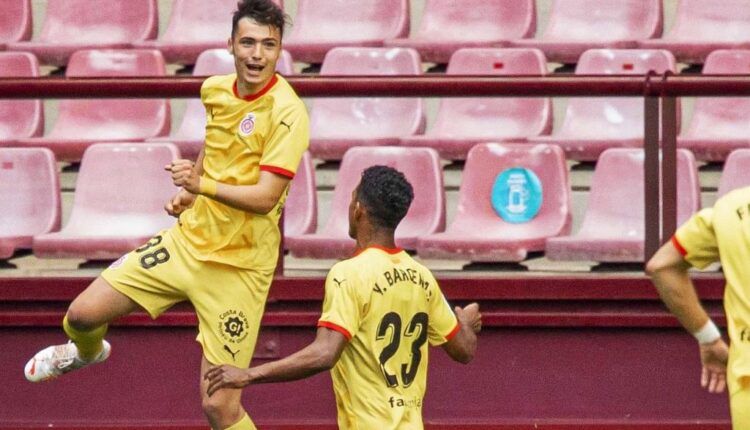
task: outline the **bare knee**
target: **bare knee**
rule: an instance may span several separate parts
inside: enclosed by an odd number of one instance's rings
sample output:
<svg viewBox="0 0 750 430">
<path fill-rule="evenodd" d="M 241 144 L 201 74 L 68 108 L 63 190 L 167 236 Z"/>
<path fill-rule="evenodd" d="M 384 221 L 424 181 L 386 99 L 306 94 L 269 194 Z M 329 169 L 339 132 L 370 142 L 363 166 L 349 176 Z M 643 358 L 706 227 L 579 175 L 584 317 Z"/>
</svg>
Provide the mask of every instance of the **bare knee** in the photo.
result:
<svg viewBox="0 0 750 430">
<path fill-rule="evenodd" d="M 229 427 L 243 418 L 244 412 L 241 406 L 240 400 L 238 396 L 230 395 L 226 395 L 226 390 L 218 392 L 209 397 L 204 393 L 202 397 L 202 408 L 204 413 L 210 422 L 224 428 Z"/>
<path fill-rule="evenodd" d="M 76 299 L 70 305 L 66 314 L 68 323 L 71 327 L 77 330 L 84 331 L 92 330 L 106 323 L 106 321 L 101 321 L 97 317 L 96 312 L 80 300 Z"/>
</svg>

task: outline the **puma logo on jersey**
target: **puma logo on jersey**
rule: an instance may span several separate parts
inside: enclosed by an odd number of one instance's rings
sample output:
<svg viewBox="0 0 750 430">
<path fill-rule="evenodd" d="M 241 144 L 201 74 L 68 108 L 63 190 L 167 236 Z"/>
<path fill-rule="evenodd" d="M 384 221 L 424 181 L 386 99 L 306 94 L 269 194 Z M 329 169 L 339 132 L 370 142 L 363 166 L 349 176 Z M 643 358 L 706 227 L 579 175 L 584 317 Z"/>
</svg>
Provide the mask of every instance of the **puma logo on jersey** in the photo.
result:
<svg viewBox="0 0 750 430">
<path fill-rule="evenodd" d="M 231 354 L 234 362 L 236 354 L 239 353 L 239 350 L 235 352 L 236 351 L 232 351 L 225 343 L 224 347 L 224 351 L 225 350 Z"/>
<path fill-rule="evenodd" d="M 286 126 L 284 127 L 287 127 L 288 131 L 291 131 L 291 124 L 288 124 L 283 121 L 282 122 L 281 120 L 280 125 Z"/>
<path fill-rule="evenodd" d="M 333 280 L 337 285 L 339 288 L 342 284 L 342 283 L 346 281 L 346 279 L 344 279 L 340 281 L 336 278 L 334 276 Z"/>
</svg>

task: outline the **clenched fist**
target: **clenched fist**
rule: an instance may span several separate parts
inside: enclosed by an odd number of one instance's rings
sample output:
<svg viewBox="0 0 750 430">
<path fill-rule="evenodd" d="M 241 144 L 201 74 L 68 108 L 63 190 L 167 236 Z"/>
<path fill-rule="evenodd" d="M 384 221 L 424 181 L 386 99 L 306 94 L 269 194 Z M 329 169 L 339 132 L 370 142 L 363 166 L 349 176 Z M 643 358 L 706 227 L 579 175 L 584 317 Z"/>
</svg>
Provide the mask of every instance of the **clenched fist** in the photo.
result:
<svg viewBox="0 0 750 430">
<path fill-rule="evenodd" d="M 200 187 L 200 177 L 195 168 L 195 164 L 193 161 L 185 159 L 174 160 L 171 164 L 165 166 L 165 170 L 171 172 L 172 179 L 175 186 L 181 187 L 185 190 L 193 194 L 198 194 Z"/>
</svg>

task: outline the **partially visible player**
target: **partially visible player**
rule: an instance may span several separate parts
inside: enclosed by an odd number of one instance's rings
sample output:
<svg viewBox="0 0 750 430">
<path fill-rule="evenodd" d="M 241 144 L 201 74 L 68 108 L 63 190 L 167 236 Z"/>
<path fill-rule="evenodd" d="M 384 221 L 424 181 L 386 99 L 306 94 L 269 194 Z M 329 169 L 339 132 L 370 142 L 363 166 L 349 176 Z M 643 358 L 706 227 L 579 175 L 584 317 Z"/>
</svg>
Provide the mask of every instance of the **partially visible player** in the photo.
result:
<svg viewBox="0 0 750 430">
<path fill-rule="evenodd" d="M 403 174 L 389 167 L 375 166 L 364 170 L 360 183 L 354 191 L 349 209 L 349 234 L 357 241 L 358 255 L 333 266 L 327 277 L 323 310 L 314 342 L 296 353 L 283 359 L 247 369 L 226 365 L 212 367 L 205 375 L 209 395 L 216 395 L 228 388 L 240 388 L 252 384 L 297 380 L 331 368 L 338 411 L 338 423 L 340 429 L 423 429 L 421 412 L 426 385 L 428 357 L 428 344 L 441 346 L 456 361 L 467 363 L 473 359 L 477 341 L 476 334 L 482 327 L 477 303 L 455 308 L 455 315 L 430 271 L 415 261 L 405 251 L 395 246 L 394 231 L 408 210 L 413 198 L 413 191 Z"/>
<path fill-rule="evenodd" d="M 660 248 L 647 264 L 647 270 L 657 288 L 662 299 L 679 320 L 683 327 L 697 338 L 702 366 L 701 385 L 711 393 L 721 393 L 728 385 L 733 429 L 738 430 L 750 429 L 750 187 L 732 191 L 718 200 L 713 208 L 703 209 L 678 229 L 671 241 Z M 718 328 L 710 319 L 701 305 L 688 273 L 690 267 L 704 268 L 713 262 L 721 262 L 726 282 L 724 301 L 731 348 L 727 347 Z"/>
<path fill-rule="evenodd" d="M 271 0 L 242 0 L 234 14 L 228 47 L 234 57 L 236 73 L 207 79 L 201 89 L 201 98 L 207 113 L 206 141 L 196 163 L 189 160 L 177 160 L 165 167 L 174 183 L 183 189 L 164 207 L 168 213 L 180 219 L 175 226 L 162 232 L 112 265 L 73 301 L 62 324 L 72 343 L 48 347 L 36 354 L 25 366 L 25 377 L 34 382 L 45 381 L 94 363 L 102 362 L 110 355 L 110 345 L 103 339 L 110 321 L 141 308 L 155 318 L 176 303 L 187 300 L 193 304 L 199 320 L 198 340 L 203 348 L 200 376 L 213 364 L 231 363 L 248 367 L 252 356 L 267 295 L 277 262 L 280 239 L 278 224 L 290 181 L 308 144 L 308 118 L 304 105 L 286 81 L 275 73 L 286 16 Z M 249 430 L 255 428 L 240 402 L 240 390 L 225 390 L 210 397 L 206 395 L 207 383 L 200 377 L 204 411 L 213 429 Z"/>
</svg>

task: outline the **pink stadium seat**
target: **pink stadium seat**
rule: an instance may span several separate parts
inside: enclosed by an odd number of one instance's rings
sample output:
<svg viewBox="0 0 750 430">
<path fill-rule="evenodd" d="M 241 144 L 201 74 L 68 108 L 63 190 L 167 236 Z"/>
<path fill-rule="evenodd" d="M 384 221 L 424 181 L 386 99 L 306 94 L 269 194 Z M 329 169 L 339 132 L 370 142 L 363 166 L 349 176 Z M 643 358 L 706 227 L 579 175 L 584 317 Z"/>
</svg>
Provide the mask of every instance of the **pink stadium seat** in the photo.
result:
<svg viewBox="0 0 750 430">
<path fill-rule="evenodd" d="M 553 0 L 550 10 L 548 24 L 541 39 L 523 39 L 514 41 L 513 46 L 542 49 L 550 61 L 564 63 L 575 63 L 584 51 L 596 48 L 636 48 L 637 41 L 661 36 L 663 24 L 661 0 Z"/>
<path fill-rule="evenodd" d="M 317 202 L 315 173 L 315 169 L 309 152 L 305 152 L 298 169 L 294 178 L 291 182 L 287 199 L 284 208 L 284 232 L 285 238 L 295 236 L 314 233 L 317 225 Z"/>
<path fill-rule="evenodd" d="M 702 64 L 711 51 L 722 49 L 745 48 L 750 47 L 750 0 L 723 0 L 717 1 L 695 0 L 679 0 L 674 24 L 669 32 L 661 39 L 643 40 L 638 44 L 643 48 L 656 49 L 666 49 L 672 52 L 680 62 Z"/>
<path fill-rule="evenodd" d="M 103 99 L 79 100 L 67 99 L 60 101 L 58 108 L 58 117 L 52 129 L 44 137 L 19 140 L 19 144 L 25 146 L 43 146 L 52 149 L 59 160 L 78 161 L 87 147 L 98 141 L 142 141 L 148 138 L 168 134 L 170 126 L 170 108 L 166 99 Z M 156 76 L 163 76 L 165 72 L 164 60 L 158 50 L 85 50 L 76 52 L 71 58 L 67 70 L 67 77 Z"/>
<path fill-rule="evenodd" d="M 443 234 L 424 235 L 418 240 L 417 253 L 422 258 L 466 259 L 476 262 L 516 262 L 524 260 L 529 252 L 543 250 L 547 238 L 569 233 L 571 224 L 570 186 L 565 158 L 561 149 L 553 145 L 536 145 L 487 143 L 477 145 L 469 152 L 459 192 L 458 209 L 454 220 Z M 535 216 L 526 222 L 511 222 L 500 216 L 493 206 L 491 199 L 495 182 L 511 168 L 526 168 L 534 173 L 540 182 L 542 191 L 541 203 Z M 517 183 L 520 189 L 511 186 L 509 178 L 507 185 L 509 194 L 515 191 L 527 196 L 529 200 L 508 200 L 522 209 L 531 206 L 532 192 L 523 191 L 523 184 Z"/>
<path fill-rule="evenodd" d="M 157 0 L 97 0 L 95 4 L 88 0 L 55 0 L 46 3 L 46 15 L 40 35 L 31 41 L 10 43 L 7 49 L 32 52 L 39 58 L 41 63 L 59 66 L 65 66 L 73 52 L 84 49 L 129 48 L 133 43 L 157 37 L 158 25 Z"/>
<path fill-rule="evenodd" d="M 720 197 L 735 189 L 750 186 L 750 149 L 736 149 L 727 158 L 725 163 L 723 169 L 719 183 L 717 197 Z"/>
<path fill-rule="evenodd" d="M 369 97 L 367 98 L 326 98 L 315 100 L 311 109 L 310 130 L 311 135 L 310 150 L 315 157 L 325 159 L 341 159 L 346 150 L 355 146 L 387 146 L 398 145 L 401 137 L 422 133 L 425 126 L 424 108 L 422 100 L 417 98 L 407 98 Z M 335 48 L 327 54 L 321 70 L 321 75 L 421 75 L 421 66 L 418 53 L 412 49 L 394 48 Z"/>
<path fill-rule="evenodd" d="M 200 53 L 209 49 L 226 48 L 228 39 L 231 34 L 231 17 L 237 6 L 237 0 L 174 0 L 168 25 L 163 35 L 157 40 L 151 40 L 135 43 L 135 47 L 161 50 L 167 63 L 194 64 Z M 280 5 L 281 0 L 275 2 Z"/>
<path fill-rule="evenodd" d="M 506 45 L 511 40 L 533 37 L 536 30 L 536 13 L 534 0 L 426 0 L 419 29 L 409 37 L 389 40 L 385 41 L 386 46 L 415 48 L 424 62 L 447 63 L 453 53 L 460 48 L 479 47 L 496 47 Z"/>
<path fill-rule="evenodd" d="M 382 47 L 385 40 L 408 36 L 409 29 L 409 0 L 298 0 L 295 22 L 288 37 L 284 41 L 284 48 L 288 50 L 296 61 L 311 63 L 321 63 L 328 51 L 336 47 Z"/>
<path fill-rule="evenodd" d="M 60 226 L 61 208 L 58 172 L 54 156 L 51 151 L 41 148 L 0 148 L 0 193 L 5 203 L 0 206 L 0 259 L 10 258 L 16 249 L 31 249 L 33 236 L 58 230 Z"/>
<path fill-rule="evenodd" d="M 577 98 L 569 99 L 564 120 L 559 130 L 553 131 L 552 135 L 529 138 L 531 142 L 552 143 L 560 145 L 565 151 L 567 157 L 576 160 L 595 160 L 601 152 L 610 147 L 642 147 L 644 130 L 643 119 L 644 111 L 642 98 Z M 644 74 L 651 70 L 661 73 L 676 70 L 675 60 L 670 52 L 662 50 L 591 50 L 584 53 L 577 64 L 576 75 Z"/>
<path fill-rule="evenodd" d="M 723 161 L 734 148 L 750 148 L 750 98 L 726 97 L 707 98 L 701 97 L 696 99 L 692 116 L 686 131 L 678 139 L 678 146 L 691 150 L 699 160 L 714 161 Z M 713 52 L 707 57 L 703 70 L 703 74 L 727 75 L 750 74 L 750 50 L 719 50 Z"/>
<path fill-rule="evenodd" d="M 163 166 L 180 157 L 177 148 L 172 145 L 160 143 L 114 144 L 93 144 L 84 155 L 78 175 L 72 211 L 68 222 L 60 232 L 34 236 L 33 251 L 36 256 L 47 258 L 84 258 L 88 260 L 105 260 L 114 259 L 142 244 L 155 233 L 172 225 L 174 221 L 163 209 L 164 205 L 177 191 Z"/>
<path fill-rule="evenodd" d="M 0 146 L 13 145 L 13 141 L 20 138 L 27 138 L 41 135 L 44 127 L 44 114 L 42 102 L 38 100 L 16 100 L 0 99 Z M 29 53 L 1 52 L 0 57 L 0 78 L 7 77 L 39 77 L 39 67 L 36 57 Z"/>
<path fill-rule="evenodd" d="M 642 262 L 644 258 L 644 189 L 643 176 L 644 151 L 638 148 L 618 148 L 607 150 L 601 154 L 592 179 L 587 210 L 580 231 L 575 235 L 547 239 L 546 256 L 553 260 L 582 260 L 604 262 Z M 677 150 L 678 180 L 677 188 L 678 200 L 678 222 L 682 223 L 700 208 L 700 192 L 696 162 L 692 154 L 685 150 Z"/>
<path fill-rule="evenodd" d="M 396 245 L 406 249 L 414 249 L 419 237 L 443 230 L 445 223 L 445 201 L 441 167 L 437 152 L 429 148 L 369 147 L 357 147 L 349 150 L 343 158 L 334 192 L 329 218 L 322 230 L 315 234 L 289 237 L 286 243 L 292 254 L 299 257 L 339 259 L 351 256 L 355 249 L 355 243 L 348 235 L 348 209 L 352 193 L 360 180 L 362 171 L 368 167 L 375 165 L 387 165 L 402 171 L 415 190 L 415 196 L 408 213 L 396 231 Z"/>
<path fill-rule="evenodd" d="M 401 145 L 414 146 L 424 146 L 436 148 L 444 159 L 465 159 L 468 152 L 476 143 L 494 141 L 516 140 L 549 133 L 552 127 L 552 104 L 550 98 L 447 98 L 442 100 L 434 125 L 423 135 L 409 136 L 401 139 Z M 470 48 L 457 51 L 452 57 L 447 70 L 447 74 L 464 75 L 531 75 L 542 76 L 546 74 L 546 62 L 542 52 L 534 49 L 513 48 L 507 49 L 481 48 Z"/>
<path fill-rule="evenodd" d="M 206 117 L 205 109 L 200 99 L 188 99 L 180 125 L 168 136 L 154 137 L 146 140 L 150 142 L 169 142 L 175 144 L 184 158 L 196 159 L 204 144 L 205 135 Z M 199 55 L 193 70 L 193 76 L 208 76 L 235 73 L 233 56 L 225 49 L 208 49 Z M 277 71 L 286 76 L 294 74 L 292 60 L 288 52 L 283 51 L 277 65 Z"/>
<path fill-rule="evenodd" d="M 21 41 L 30 40 L 32 33 L 32 19 L 31 0 L 4 0 L 0 5 L 0 49 L 5 49 L 7 43 Z"/>
</svg>

